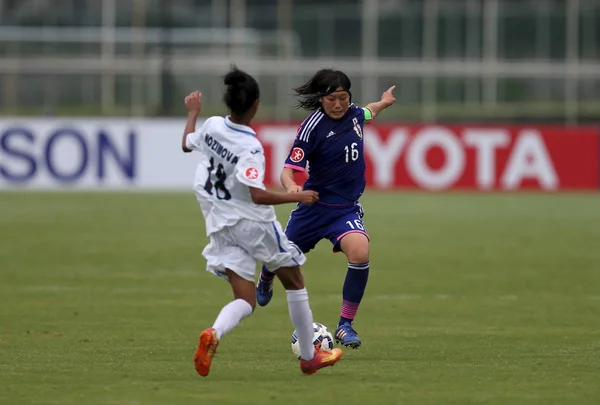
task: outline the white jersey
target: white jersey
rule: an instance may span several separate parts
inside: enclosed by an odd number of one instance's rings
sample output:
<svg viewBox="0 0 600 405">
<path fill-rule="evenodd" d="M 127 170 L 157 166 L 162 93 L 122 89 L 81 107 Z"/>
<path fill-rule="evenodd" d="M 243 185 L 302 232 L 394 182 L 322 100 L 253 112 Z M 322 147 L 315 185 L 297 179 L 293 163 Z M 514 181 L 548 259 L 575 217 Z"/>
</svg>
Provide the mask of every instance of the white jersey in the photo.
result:
<svg viewBox="0 0 600 405">
<path fill-rule="evenodd" d="M 194 184 L 194 190 L 205 219 L 207 236 L 227 227 L 235 225 L 238 221 L 245 219 L 262 222 L 269 222 L 277 220 L 273 206 L 253 204 L 250 194 L 249 187 L 264 189 L 265 163 L 264 150 L 254 131 L 249 127 L 233 123 L 228 117 L 213 116 L 207 119 L 197 131 L 186 136 L 186 148 L 200 153 L 200 160 L 197 167 Z"/>
</svg>

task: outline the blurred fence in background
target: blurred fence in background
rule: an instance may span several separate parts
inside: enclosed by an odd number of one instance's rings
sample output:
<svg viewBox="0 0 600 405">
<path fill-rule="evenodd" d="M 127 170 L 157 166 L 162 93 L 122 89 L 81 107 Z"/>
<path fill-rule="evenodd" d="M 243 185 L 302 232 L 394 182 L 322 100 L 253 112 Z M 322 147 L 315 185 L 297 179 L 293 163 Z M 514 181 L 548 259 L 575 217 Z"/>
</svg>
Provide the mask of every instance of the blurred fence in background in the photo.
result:
<svg viewBox="0 0 600 405">
<path fill-rule="evenodd" d="M 277 120 L 297 119 L 304 114 L 293 109 L 292 87 L 300 84 L 320 67 L 334 67 L 346 71 L 353 81 L 353 100 L 362 104 L 372 100 L 390 85 L 397 84 L 398 106 L 381 118 L 432 122 L 460 120 L 590 122 L 600 118 L 600 0 L 169 0 L 0 0 L 0 111 L 5 115 L 101 115 L 165 116 L 182 114 L 182 97 L 196 88 L 204 92 L 207 113 L 222 113 L 220 78 L 231 62 L 257 76 L 262 87 L 262 118 Z"/>
</svg>

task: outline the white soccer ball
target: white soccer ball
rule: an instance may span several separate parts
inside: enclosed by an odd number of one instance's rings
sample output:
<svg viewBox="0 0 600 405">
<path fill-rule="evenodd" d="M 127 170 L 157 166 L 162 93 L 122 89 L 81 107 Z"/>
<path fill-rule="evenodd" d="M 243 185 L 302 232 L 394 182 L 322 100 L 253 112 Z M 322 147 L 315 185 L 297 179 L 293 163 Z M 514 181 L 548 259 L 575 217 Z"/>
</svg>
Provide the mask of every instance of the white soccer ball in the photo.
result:
<svg viewBox="0 0 600 405">
<path fill-rule="evenodd" d="M 314 322 L 313 325 L 313 345 L 317 348 L 323 351 L 330 351 L 333 349 L 334 345 L 333 337 L 331 333 L 325 325 Z M 300 360 L 300 348 L 298 342 L 297 334 L 295 329 L 291 336 L 291 344 L 292 350 L 296 357 Z"/>
</svg>

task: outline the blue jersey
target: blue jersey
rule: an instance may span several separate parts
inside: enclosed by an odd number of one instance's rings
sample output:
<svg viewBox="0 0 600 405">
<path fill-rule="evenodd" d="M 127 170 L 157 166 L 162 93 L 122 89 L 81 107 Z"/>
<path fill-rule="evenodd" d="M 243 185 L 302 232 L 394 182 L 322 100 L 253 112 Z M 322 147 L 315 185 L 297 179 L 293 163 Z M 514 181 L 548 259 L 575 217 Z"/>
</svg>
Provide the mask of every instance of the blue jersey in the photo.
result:
<svg viewBox="0 0 600 405">
<path fill-rule="evenodd" d="M 319 192 L 319 199 L 321 203 L 334 205 L 351 204 L 356 203 L 364 191 L 366 183 L 365 172 L 366 168 L 364 155 L 363 130 L 367 117 L 371 117 L 371 113 L 367 110 L 351 104 L 346 114 L 339 120 L 330 119 L 321 109 L 314 112 L 301 124 L 292 148 L 284 166 L 301 171 L 308 169 L 309 176 L 304 186 L 305 190 L 313 190 Z"/>
</svg>

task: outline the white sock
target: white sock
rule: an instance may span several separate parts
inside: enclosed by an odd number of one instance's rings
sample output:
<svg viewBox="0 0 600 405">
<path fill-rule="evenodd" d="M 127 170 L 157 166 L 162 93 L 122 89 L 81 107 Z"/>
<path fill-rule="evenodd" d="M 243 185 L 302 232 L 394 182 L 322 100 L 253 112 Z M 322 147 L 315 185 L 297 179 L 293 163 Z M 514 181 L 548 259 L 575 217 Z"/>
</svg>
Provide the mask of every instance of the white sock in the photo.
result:
<svg viewBox="0 0 600 405">
<path fill-rule="evenodd" d="M 212 327 L 216 330 L 218 340 L 238 325 L 242 319 L 252 314 L 252 306 L 247 301 L 240 299 L 236 299 L 223 307 Z"/>
<path fill-rule="evenodd" d="M 297 333 L 301 356 L 302 359 L 306 360 L 310 360 L 314 358 L 314 353 L 315 349 L 313 343 L 313 338 L 314 334 L 313 329 L 313 318 L 309 303 L 308 294 L 306 288 L 299 290 L 286 290 L 290 318 Z"/>
</svg>

